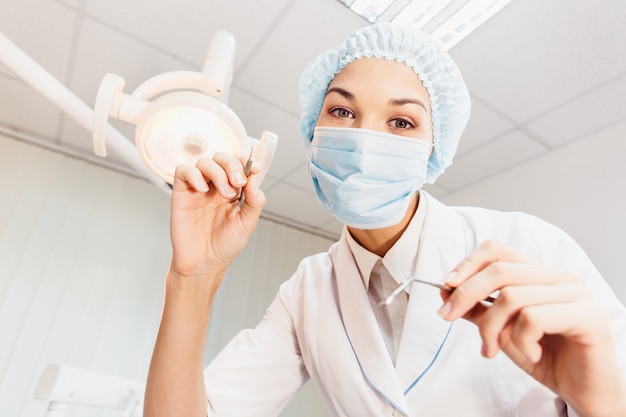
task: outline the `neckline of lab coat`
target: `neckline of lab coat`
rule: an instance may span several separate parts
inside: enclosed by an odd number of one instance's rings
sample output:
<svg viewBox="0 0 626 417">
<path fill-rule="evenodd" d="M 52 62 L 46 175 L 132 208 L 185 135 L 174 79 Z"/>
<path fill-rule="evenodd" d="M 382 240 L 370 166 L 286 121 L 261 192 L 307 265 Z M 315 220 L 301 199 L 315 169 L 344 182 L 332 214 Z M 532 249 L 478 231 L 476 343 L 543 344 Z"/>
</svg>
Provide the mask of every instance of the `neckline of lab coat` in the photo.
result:
<svg viewBox="0 0 626 417">
<path fill-rule="evenodd" d="M 358 279 L 359 275 L 355 262 L 338 262 L 338 260 L 354 259 L 344 238 L 336 247 L 333 262 L 336 272 L 339 303 L 344 328 L 364 377 L 373 388 L 396 408 L 408 415 L 408 409 L 405 396 L 413 387 L 416 381 L 430 368 L 447 336 L 451 324 L 438 316 L 437 311 L 442 303 L 437 289 L 418 284 L 412 285 L 406 318 L 395 368 L 389 355 L 362 281 Z M 422 232 L 423 236 L 418 256 L 416 275 L 425 279 L 438 280 L 445 276 L 467 254 L 464 227 L 460 217 L 426 193 L 421 190 L 421 198 L 428 198 L 428 210 Z"/>
</svg>

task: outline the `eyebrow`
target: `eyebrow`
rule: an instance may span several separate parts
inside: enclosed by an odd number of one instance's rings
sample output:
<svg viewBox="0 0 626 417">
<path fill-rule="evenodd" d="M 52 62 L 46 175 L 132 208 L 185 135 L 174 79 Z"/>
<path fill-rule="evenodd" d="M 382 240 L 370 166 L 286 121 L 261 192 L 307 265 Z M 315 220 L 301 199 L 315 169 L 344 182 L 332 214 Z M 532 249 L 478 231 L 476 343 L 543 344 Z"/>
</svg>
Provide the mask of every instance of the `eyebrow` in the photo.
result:
<svg viewBox="0 0 626 417">
<path fill-rule="evenodd" d="M 389 99 L 388 104 L 395 106 L 402 106 L 408 104 L 413 104 L 417 105 L 421 107 L 429 114 L 428 108 L 424 102 L 418 99 L 408 98 L 401 98 L 397 99 Z M 327 90 L 325 97 L 332 92 L 338 93 L 345 98 L 352 101 L 355 100 L 355 95 L 342 88 L 338 87 L 332 87 Z"/>
<path fill-rule="evenodd" d="M 346 90 L 338 87 L 332 87 L 327 90 L 327 91 L 325 95 L 326 96 L 332 92 L 335 92 L 339 94 L 345 98 L 349 100 L 353 100 L 356 98 L 353 94 Z"/>
<path fill-rule="evenodd" d="M 414 104 L 420 106 L 425 110 L 428 115 L 429 113 L 428 109 L 427 107 L 423 101 L 417 99 L 407 98 L 403 98 L 401 99 L 391 99 L 387 102 L 391 105 L 398 106 L 400 106 L 408 104 Z"/>
</svg>

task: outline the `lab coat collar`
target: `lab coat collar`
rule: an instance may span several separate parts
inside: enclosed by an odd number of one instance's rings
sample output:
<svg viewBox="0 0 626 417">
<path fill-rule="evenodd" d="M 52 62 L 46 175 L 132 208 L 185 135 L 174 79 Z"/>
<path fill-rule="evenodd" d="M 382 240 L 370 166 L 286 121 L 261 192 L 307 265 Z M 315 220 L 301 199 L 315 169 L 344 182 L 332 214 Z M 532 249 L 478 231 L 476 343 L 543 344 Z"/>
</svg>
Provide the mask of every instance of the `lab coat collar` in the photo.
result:
<svg viewBox="0 0 626 417">
<path fill-rule="evenodd" d="M 442 349 L 452 323 L 442 319 L 437 313 L 443 303 L 437 288 L 414 282 L 411 286 L 411 293 L 396 362 L 396 369 L 398 377 L 406 395 L 429 369 L 436 360 L 438 353 Z M 467 255 L 464 227 L 461 218 L 434 198 L 422 191 L 422 198 L 428 199 L 428 210 L 421 237 L 416 270 L 416 277 L 424 280 L 441 282 L 448 272 Z"/>
<path fill-rule="evenodd" d="M 380 394 L 396 408 L 401 410 L 405 415 L 407 409 L 402 388 L 397 377 L 391 358 L 388 352 L 381 332 L 379 328 L 363 283 L 359 277 L 359 272 L 346 240 L 343 236 L 342 239 L 331 254 L 336 274 L 339 303 L 343 324 L 348 338 L 363 375 L 372 388 Z"/>
<path fill-rule="evenodd" d="M 413 284 L 406 319 L 395 368 L 391 360 L 362 282 L 359 278 L 359 273 L 344 236 L 331 253 L 336 274 L 339 303 L 344 327 L 357 360 L 365 378 L 372 387 L 396 408 L 408 415 L 408 410 L 404 395 L 410 391 L 419 379 L 430 367 L 442 345 L 451 325 L 436 314 L 442 302 L 436 289 L 431 289 L 421 284 Z M 423 238 L 418 258 L 417 275 L 430 280 L 439 280 L 466 256 L 466 250 L 464 230 L 460 217 L 422 190 L 422 198 L 428 198 L 428 210 L 422 234 Z"/>
</svg>

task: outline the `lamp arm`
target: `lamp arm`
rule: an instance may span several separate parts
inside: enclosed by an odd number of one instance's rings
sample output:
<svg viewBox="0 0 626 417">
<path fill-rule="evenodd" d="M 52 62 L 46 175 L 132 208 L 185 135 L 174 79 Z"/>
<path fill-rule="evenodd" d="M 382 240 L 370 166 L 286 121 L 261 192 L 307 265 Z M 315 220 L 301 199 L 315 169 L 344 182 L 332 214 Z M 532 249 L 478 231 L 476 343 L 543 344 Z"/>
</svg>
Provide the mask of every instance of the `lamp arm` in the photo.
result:
<svg viewBox="0 0 626 417">
<path fill-rule="evenodd" d="M 202 72 L 192 71 L 172 71 L 152 77 L 136 88 L 132 95 L 142 100 L 149 100 L 157 95 L 168 91 L 179 90 L 198 90 L 207 95 L 217 98 L 226 103 L 229 89 L 232 82 L 232 75 L 236 45 L 235 37 L 229 32 L 221 30 L 213 34 L 202 68 Z"/>
<path fill-rule="evenodd" d="M 91 133 L 94 114 L 93 109 L 66 87 L 3 34 L 0 31 L 0 61 L 4 64 L 19 77 L 55 105 L 63 112 L 69 116 L 87 131 Z M 148 169 L 138 155 L 133 144 L 122 134 L 108 124 L 105 132 L 109 146 L 115 150 L 126 163 L 142 176 L 162 188 L 163 181 Z"/>
<path fill-rule="evenodd" d="M 234 37 L 230 32 L 223 30 L 218 30 L 212 37 L 202 68 L 202 73 L 209 79 L 213 80 L 217 85 L 217 92 L 221 97 L 223 102 L 226 103 L 231 84 L 233 79 L 232 75 L 236 48 L 236 41 Z"/>
<path fill-rule="evenodd" d="M 145 81 L 135 89 L 131 95 L 136 98 L 142 100 L 149 100 L 156 96 L 168 91 L 183 90 L 197 90 L 205 94 L 216 98 L 226 104 L 226 98 L 230 82 L 222 85 L 218 84 L 215 79 L 202 72 L 190 71 L 173 71 L 156 75 Z"/>
<path fill-rule="evenodd" d="M 169 91 L 178 90 L 198 90 L 210 96 L 216 96 L 220 94 L 216 92 L 219 87 L 215 81 L 201 72 L 193 71 L 173 71 L 154 76 L 140 84 L 133 92 L 132 96 L 142 100 L 149 100 L 158 95 Z"/>
</svg>

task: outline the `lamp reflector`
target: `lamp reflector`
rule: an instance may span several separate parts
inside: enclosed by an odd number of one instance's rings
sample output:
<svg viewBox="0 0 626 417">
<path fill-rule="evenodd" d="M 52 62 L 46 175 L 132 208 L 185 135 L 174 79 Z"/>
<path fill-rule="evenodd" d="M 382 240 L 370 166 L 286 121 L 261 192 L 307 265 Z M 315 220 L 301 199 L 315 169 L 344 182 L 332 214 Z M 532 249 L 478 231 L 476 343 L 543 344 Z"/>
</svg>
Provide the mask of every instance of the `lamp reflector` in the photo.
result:
<svg viewBox="0 0 626 417">
<path fill-rule="evenodd" d="M 227 106 L 215 99 L 198 93 L 186 92 L 164 96 L 154 102 L 142 116 L 136 129 L 136 143 L 140 154 L 145 163 L 168 183 L 172 185 L 176 166 L 181 164 L 194 165 L 202 157 L 211 157 L 218 152 L 225 152 L 232 155 L 241 153 L 246 145 L 247 135 L 239 119 Z"/>
</svg>

